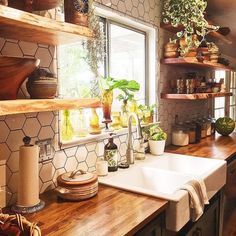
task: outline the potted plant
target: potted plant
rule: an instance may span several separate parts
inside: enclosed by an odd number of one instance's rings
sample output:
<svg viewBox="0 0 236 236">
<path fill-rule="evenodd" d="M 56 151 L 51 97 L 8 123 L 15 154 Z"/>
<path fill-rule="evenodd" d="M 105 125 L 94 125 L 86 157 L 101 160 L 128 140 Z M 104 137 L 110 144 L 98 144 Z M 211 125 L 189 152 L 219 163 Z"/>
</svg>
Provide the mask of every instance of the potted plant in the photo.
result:
<svg viewBox="0 0 236 236">
<path fill-rule="evenodd" d="M 37 68 L 28 78 L 26 85 L 27 90 L 30 95 L 31 98 L 44 99 L 54 98 L 56 94 L 57 90 L 57 78 L 55 78 L 54 74 L 51 73 L 46 70 L 41 68 Z"/>
<path fill-rule="evenodd" d="M 165 145 L 167 137 L 167 134 L 160 128 L 158 124 L 152 124 L 154 125 L 150 125 L 147 130 L 148 130 L 148 139 L 150 150 L 150 152 L 154 155 L 162 155 L 164 152 Z"/>
<path fill-rule="evenodd" d="M 219 27 L 211 25 L 210 26 L 205 18 L 205 11 L 208 3 L 204 0 L 193 1 L 185 0 L 165 0 L 163 6 L 163 22 L 166 24 L 170 24 L 177 29 L 180 25 L 184 27 L 179 28 L 178 32 L 176 33 L 176 37 L 182 40 L 181 44 L 184 44 L 185 46 L 181 46 L 180 49 L 181 54 L 184 55 L 190 51 L 195 50 L 200 45 L 202 40 L 204 40 L 207 34 L 212 31 L 218 31 Z"/>
<path fill-rule="evenodd" d="M 153 121 L 154 112 L 156 105 L 156 104 L 149 105 L 151 106 L 141 104 L 141 105 L 138 106 L 139 114 L 139 118 L 140 118 L 142 123 L 147 124 L 152 123 Z"/>
<path fill-rule="evenodd" d="M 140 87 L 140 86 L 136 81 L 132 80 L 120 79 L 120 80 L 109 77 L 106 78 L 102 77 L 100 81 L 100 87 L 102 92 L 101 97 L 101 99 L 103 107 L 103 112 L 104 118 L 103 123 L 105 123 L 106 124 L 106 128 L 108 128 L 107 124 L 110 123 L 112 121 L 110 116 L 111 114 L 111 108 L 113 100 L 113 91 L 114 89 L 118 89 L 125 93 L 126 94 L 125 97 L 123 98 L 127 98 L 129 97 L 127 94 L 130 94 L 131 91 L 138 91 Z"/>
</svg>

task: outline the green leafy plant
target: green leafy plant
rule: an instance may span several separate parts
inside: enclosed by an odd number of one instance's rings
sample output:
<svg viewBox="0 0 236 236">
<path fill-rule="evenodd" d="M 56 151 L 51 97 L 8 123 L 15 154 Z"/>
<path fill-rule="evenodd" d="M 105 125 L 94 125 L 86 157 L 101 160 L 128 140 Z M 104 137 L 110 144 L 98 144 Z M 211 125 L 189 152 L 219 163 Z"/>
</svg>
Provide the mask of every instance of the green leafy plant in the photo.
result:
<svg viewBox="0 0 236 236">
<path fill-rule="evenodd" d="M 165 140 L 167 139 L 167 135 L 159 126 L 159 124 L 154 124 L 147 126 L 143 128 L 143 132 L 148 140 L 152 140 L 157 141 Z"/>
<path fill-rule="evenodd" d="M 177 38 L 184 38 L 187 45 L 186 47 L 180 49 L 183 54 L 188 52 L 191 48 L 196 48 L 200 45 L 202 40 L 204 40 L 206 35 L 212 31 L 217 31 L 220 27 L 209 25 L 204 15 L 208 3 L 204 0 L 164 0 L 163 9 L 163 21 L 165 24 L 169 24 L 176 28 L 181 25 L 184 27 L 176 33 Z M 197 35 L 198 39 L 193 39 L 192 35 Z"/>
<path fill-rule="evenodd" d="M 102 77 L 101 82 L 101 86 L 99 86 L 103 89 L 110 90 L 118 89 L 120 90 L 125 94 L 117 97 L 120 98 L 123 96 L 126 97 L 132 96 L 131 93 L 131 92 L 135 92 L 139 91 L 140 87 L 139 83 L 134 80 L 119 79 L 115 79 L 111 77 Z"/>
</svg>

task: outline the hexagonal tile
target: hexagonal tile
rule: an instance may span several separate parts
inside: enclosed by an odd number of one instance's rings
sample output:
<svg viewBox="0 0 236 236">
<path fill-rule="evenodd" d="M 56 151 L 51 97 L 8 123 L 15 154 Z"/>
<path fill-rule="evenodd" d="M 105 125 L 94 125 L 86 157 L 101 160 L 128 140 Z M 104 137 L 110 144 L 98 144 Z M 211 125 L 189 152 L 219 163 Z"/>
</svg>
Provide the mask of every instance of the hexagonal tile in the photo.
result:
<svg viewBox="0 0 236 236">
<path fill-rule="evenodd" d="M 124 2 L 120 1 L 119 0 L 117 7 L 119 11 L 124 12 L 126 11 L 125 4 Z"/>
<path fill-rule="evenodd" d="M 41 189 L 40 188 L 40 193 L 42 193 L 50 190 L 55 188 L 55 186 L 53 182 L 54 181 L 48 181 L 50 182 L 43 183 Z"/>
<path fill-rule="evenodd" d="M 138 18 L 138 9 L 135 7 L 133 7 L 131 12 L 133 17 Z"/>
<path fill-rule="evenodd" d="M 71 147 L 73 148 L 68 148 L 64 150 L 66 154 L 67 157 L 70 157 L 75 156 L 77 149 L 77 147 Z"/>
<path fill-rule="evenodd" d="M 79 147 L 78 148 L 76 153 L 76 157 L 78 162 L 82 162 L 86 160 L 88 152 L 86 148 L 84 147 L 86 146 L 81 146 Z"/>
<path fill-rule="evenodd" d="M 6 144 L 7 143 L 1 143 L 0 146 L 0 165 L 1 165 L 5 164 L 9 157 L 11 153 L 11 152 Z"/>
<path fill-rule="evenodd" d="M 20 146 L 24 145 L 23 144 L 23 139 L 25 135 L 24 134 L 21 130 L 17 130 L 15 131 L 11 131 L 8 137 L 6 143 L 7 141 L 7 144 L 11 151 L 18 151 Z"/>
<path fill-rule="evenodd" d="M 36 53 L 35 56 L 38 59 L 40 59 L 40 67 L 49 67 L 51 63 L 52 59 L 52 57 L 48 49 L 46 48 L 38 48 Z"/>
<path fill-rule="evenodd" d="M 62 174 L 66 172 L 65 168 L 59 168 L 61 169 L 57 169 L 54 174 L 53 179 L 53 183 L 54 181 L 55 186 L 57 186 L 57 177 Z"/>
<path fill-rule="evenodd" d="M 126 0 L 125 2 L 126 10 L 131 11 L 132 7 L 132 0 Z"/>
<path fill-rule="evenodd" d="M 46 127 L 42 127 L 40 130 L 38 137 L 40 140 L 51 138 L 55 137 L 54 136 L 54 133 L 51 127 L 52 126 L 44 126 Z"/>
<path fill-rule="evenodd" d="M 39 121 L 42 126 L 47 126 L 51 124 L 53 120 L 54 116 L 55 115 L 51 112 L 40 112 L 37 117 Z"/>
<path fill-rule="evenodd" d="M 121 135 L 120 137 L 119 135 L 120 142 L 123 143 L 127 141 L 127 135 Z"/>
<path fill-rule="evenodd" d="M 99 157 L 104 155 L 104 143 L 102 142 L 98 142 L 95 150 L 97 156 L 99 156 Z"/>
<path fill-rule="evenodd" d="M 34 137 L 38 136 L 39 131 L 41 127 L 37 119 L 35 118 L 28 118 L 30 119 L 26 119 L 26 121 L 23 127 L 23 131 L 25 135 L 30 137 Z"/>
<path fill-rule="evenodd" d="M 146 12 L 149 12 L 150 8 L 150 6 L 149 1 L 144 1 L 144 8 Z"/>
<path fill-rule="evenodd" d="M 26 119 L 25 115 L 23 114 L 19 114 L 15 115 L 10 115 L 6 117 L 5 121 L 10 129 L 11 130 L 21 129 L 22 128 L 24 123 Z"/>
<path fill-rule="evenodd" d="M 65 168 L 67 172 L 76 170 L 78 162 L 77 161 L 75 157 L 70 157 L 69 159 L 68 157 L 65 165 Z"/>
<path fill-rule="evenodd" d="M 114 142 L 117 146 L 118 150 L 119 148 L 121 143 L 119 138 L 117 136 L 114 140 Z"/>
<path fill-rule="evenodd" d="M 12 193 L 16 193 L 18 190 L 18 184 L 19 176 L 19 172 L 16 172 L 15 174 L 14 172 L 10 178 L 9 183 L 8 181 L 8 186 Z"/>
<path fill-rule="evenodd" d="M 117 6 L 119 1 L 120 0 L 112 0 L 112 5 L 113 5 Z"/>
<path fill-rule="evenodd" d="M 8 42 L 7 41 L 1 51 L 2 55 L 7 56 L 22 57 L 23 57 L 23 54 L 18 44 L 16 43 Z"/>
<path fill-rule="evenodd" d="M 38 112 L 37 114 L 37 112 L 33 112 L 29 113 L 25 113 L 26 118 L 32 118 L 37 117 Z"/>
<path fill-rule="evenodd" d="M 0 116 L 0 121 L 4 121 L 6 117 L 5 114 L 4 116 Z"/>
<path fill-rule="evenodd" d="M 67 157 L 64 151 L 62 150 L 63 151 L 59 151 L 55 153 L 53 160 L 53 164 L 57 170 L 58 169 L 64 167 L 67 159 Z"/>
<path fill-rule="evenodd" d="M 93 151 L 94 152 L 89 152 L 86 159 L 86 164 L 87 162 L 88 167 L 94 167 L 96 163 L 97 157 L 95 152 Z"/>
<path fill-rule="evenodd" d="M 133 7 L 137 7 L 138 6 L 139 0 L 132 0 Z"/>
<path fill-rule="evenodd" d="M 55 172 L 55 169 L 53 165 L 51 164 L 53 163 L 48 162 L 50 163 L 43 164 L 42 168 L 41 169 L 39 174 L 42 181 L 44 183 L 49 181 L 52 180 L 53 176 Z"/>
<path fill-rule="evenodd" d="M 26 55 L 33 55 L 31 56 L 35 55 L 35 53 L 38 47 L 36 43 L 33 43 L 21 41 L 20 40 L 19 45 L 22 50 L 25 56 Z"/>
<path fill-rule="evenodd" d="M 58 133 L 59 131 L 59 127 L 58 116 L 55 116 L 55 114 L 51 124 L 52 130 L 53 128 L 54 133 Z"/>
<path fill-rule="evenodd" d="M 77 169 L 83 170 L 84 171 L 88 171 L 88 167 L 86 163 L 87 162 L 80 162 L 77 167 Z"/>
<path fill-rule="evenodd" d="M 6 141 L 8 136 L 10 132 L 9 128 L 8 127 L 4 121 L 0 121 L 0 131 L 1 129 L 0 136 L 0 143 L 4 142 Z"/>
<path fill-rule="evenodd" d="M 18 151 L 16 152 L 12 152 L 9 159 L 8 158 L 7 165 L 11 171 L 12 172 L 14 173 L 15 172 L 19 171 L 19 153 Z"/>
<path fill-rule="evenodd" d="M 91 142 L 93 143 L 89 143 L 85 145 L 88 151 L 94 151 L 96 148 L 97 142 Z"/>
<path fill-rule="evenodd" d="M 119 152 L 121 156 L 125 156 L 126 155 L 127 147 L 126 143 L 122 143 L 120 147 Z"/>
<path fill-rule="evenodd" d="M 140 17 L 143 17 L 144 15 L 144 9 L 142 4 L 139 4 L 138 7 L 138 13 Z"/>
<path fill-rule="evenodd" d="M 7 185 L 6 184 L 6 170 L 5 165 L 1 165 L 0 168 L 0 187 L 3 186 Z"/>
</svg>

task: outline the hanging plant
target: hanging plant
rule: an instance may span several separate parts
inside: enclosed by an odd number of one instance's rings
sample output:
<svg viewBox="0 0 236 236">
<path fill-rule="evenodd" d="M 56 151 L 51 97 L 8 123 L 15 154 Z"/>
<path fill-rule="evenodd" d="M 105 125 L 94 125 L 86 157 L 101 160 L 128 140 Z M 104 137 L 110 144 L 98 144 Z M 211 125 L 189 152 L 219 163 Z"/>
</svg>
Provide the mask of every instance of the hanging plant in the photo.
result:
<svg viewBox="0 0 236 236">
<path fill-rule="evenodd" d="M 93 34 L 93 38 L 89 39 L 83 43 L 84 48 L 88 51 L 87 52 L 86 60 L 91 70 L 94 74 L 97 79 L 99 76 L 98 67 L 99 69 L 99 64 L 103 62 L 105 54 L 105 42 L 104 33 L 102 27 L 101 23 L 100 25 L 99 17 L 95 15 L 95 11 L 93 3 L 93 0 L 88 0 L 88 27 L 92 30 Z M 81 0 L 76 0 L 79 1 L 83 1 Z"/>
<path fill-rule="evenodd" d="M 165 0 L 163 7 L 163 22 L 166 24 L 170 24 L 176 28 L 181 25 L 183 26 L 183 29 L 177 32 L 175 36 L 175 40 L 176 39 L 184 38 L 186 43 L 186 47 L 181 47 L 180 50 L 181 54 L 185 54 L 191 50 L 191 49 L 196 48 L 200 45 L 202 40 L 204 40 L 206 35 L 212 31 L 217 31 L 220 27 L 209 25 L 204 16 L 205 11 L 208 3 L 204 0 Z M 198 37 L 193 37 L 194 34 Z"/>
</svg>

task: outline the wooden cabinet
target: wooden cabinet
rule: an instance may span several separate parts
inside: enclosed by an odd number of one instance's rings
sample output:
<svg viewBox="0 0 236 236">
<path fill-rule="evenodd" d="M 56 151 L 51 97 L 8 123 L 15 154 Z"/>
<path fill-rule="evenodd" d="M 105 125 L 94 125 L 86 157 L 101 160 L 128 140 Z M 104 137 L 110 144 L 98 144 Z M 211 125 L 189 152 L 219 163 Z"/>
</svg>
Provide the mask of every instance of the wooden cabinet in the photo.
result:
<svg viewBox="0 0 236 236">
<path fill-rule="evenodd" d="M 161 215 L 157 217 L 145 226 L 139 231 L 134 235 L 136 236 L 165 236 L 162 233 L 164 225 L 164 215 Z"/>
</svg>

